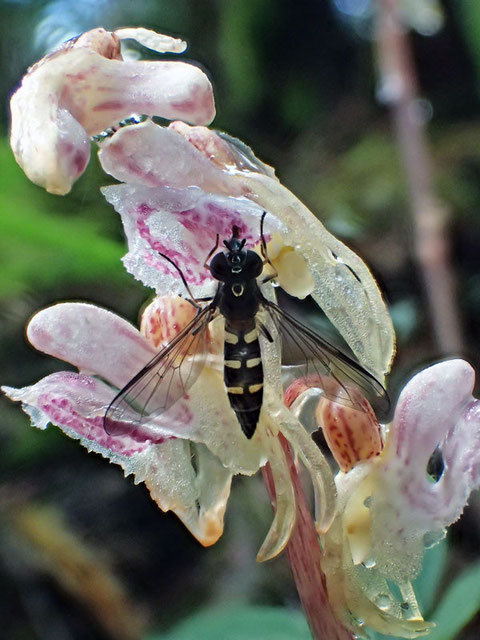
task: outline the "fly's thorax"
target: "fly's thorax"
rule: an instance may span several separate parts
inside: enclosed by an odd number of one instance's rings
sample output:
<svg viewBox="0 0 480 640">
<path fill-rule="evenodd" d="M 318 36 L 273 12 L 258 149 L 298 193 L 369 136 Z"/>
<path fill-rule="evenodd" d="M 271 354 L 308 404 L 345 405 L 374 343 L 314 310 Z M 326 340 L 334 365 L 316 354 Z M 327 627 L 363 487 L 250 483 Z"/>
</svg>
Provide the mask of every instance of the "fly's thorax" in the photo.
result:
<svg viewBox="0 0 480 640">
<path fill-rule="evenodd" d="M 235 280 L 235 281 L 223 283 L 219 292 L 218 301 L 218 306 L 221 313 L 227 320 L 233 323 L 240 322 L 253 321 L 259 309 L 261 299 L 261 294 L 258 286 L 256 280 L 244 281 L 246 280 Z"/>
</svg>

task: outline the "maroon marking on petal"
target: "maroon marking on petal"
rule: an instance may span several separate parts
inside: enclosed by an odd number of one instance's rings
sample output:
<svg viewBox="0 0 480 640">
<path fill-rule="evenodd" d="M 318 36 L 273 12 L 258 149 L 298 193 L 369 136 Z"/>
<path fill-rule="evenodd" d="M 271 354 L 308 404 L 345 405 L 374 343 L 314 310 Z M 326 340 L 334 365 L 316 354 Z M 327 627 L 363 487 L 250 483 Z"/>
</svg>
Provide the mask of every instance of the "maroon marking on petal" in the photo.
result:
<svg viewBox="0 0 480 640">
<path fill-rule="evenodd" d="M 60 142 L 58 149 L 60 155 L 64 158 L 66 163 L 73 169 L 77 175 L 83 173 L 89 160 L 89 150 L 81 150 L 70 142 Z"/>
<path fill-rule="evenodd" d="M 188 99 L 182 101 L 174 102 L 170 102 L 171 107 L 180 113 L 189 113 L 194 110 L 197 103 L 194 99 Z"/>
<path fill-rule="evenodd" d="M 203 90 L 198 86 L 194 86 L 190 92 L 190 98 L 179 101 L 173 101 L 169 103 L 174 109 L 181 113 L 187 113 L 203 111 L 203 112 L 211 114 L 213 105 L 212 104 L 213 99 L 211 93 Z"/>
<path fill-rule="evenodd" d="M 36 404 L 48 417 L 50 421 L 59 426 L 72 430 L 79 436 L 95 442 L 100 446 L 118 454 L 129 457 L 144 450 L 152 444 L 158 444 L 168 439 L 161 435 L 156 436 L 140 426 L 128 424 L 128 431 L 122 424 L 123 437 L 115 437 L 106 433 L 103 426 L 103 416 L 87 417 L 80 415 L 74 408 L 71 402 L 65 398 L 59 398 L 48 392 L 39 396 Z"/>
<path fill-rule="evenodd" d="M 88 154 L 86 154 L 78 150 L 73 157 L 71 162 L 74 167 L 79 174 L 84 171 L 88 162 L 89 158 Z"/>
<path fill-rule="evenodd" d="M 146 203 L 142 203 L 136 207 L 136 210 L 139 215 L 147 215 L 153 213 L 155 210 Z"/>
<path fill-rule="evenodd" d="M 69 73 L 65 74 L 65 78 L 74 82 L 82 82 L 86 80 L 88 76 L 86 72 L 82 71 L 74 74 Z"/>
<path fill-rule="evenodd" d="M 189 231 L 193 232 L 194 233 L 198 232 L 199 228 L 199 224 L 194 221 L 181 218 L 180 221 L 183 226 Z"/>
<path fill-rule="evenodd" d="M 100 103 L 93 107 L 93 111 L 119 110 L 125 107 L 125 102 L 120 100 L 111 100 Z"/>
</svg>

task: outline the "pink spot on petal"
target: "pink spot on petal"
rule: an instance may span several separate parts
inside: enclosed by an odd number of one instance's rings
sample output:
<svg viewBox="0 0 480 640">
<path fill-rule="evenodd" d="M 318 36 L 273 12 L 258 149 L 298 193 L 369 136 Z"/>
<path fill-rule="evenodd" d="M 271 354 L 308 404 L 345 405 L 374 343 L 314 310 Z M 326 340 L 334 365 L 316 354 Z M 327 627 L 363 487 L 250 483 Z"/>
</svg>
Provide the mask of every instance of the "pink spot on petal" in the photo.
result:
<svg viewBox="0 0 480 640">
<path fill-rule="evenodd" d="M 106 101 L 98 104 L 93 107 L 93 111 L 119 110 L 125 107 L 125 102 L 118 100 L 109 100 L 111 101 Z"/>
</svg>

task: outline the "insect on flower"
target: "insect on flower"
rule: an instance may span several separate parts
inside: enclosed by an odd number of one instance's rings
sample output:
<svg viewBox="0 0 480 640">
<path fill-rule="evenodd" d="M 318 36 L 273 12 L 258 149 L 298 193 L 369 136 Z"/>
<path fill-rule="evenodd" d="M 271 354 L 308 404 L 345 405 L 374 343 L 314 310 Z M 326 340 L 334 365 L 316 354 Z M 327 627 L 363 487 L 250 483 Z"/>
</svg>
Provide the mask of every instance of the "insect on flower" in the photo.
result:
<svg viewBox="0 0 480 640">
<path fill-rule="evenodd" d="M 104 418 L 104 429 L 113 435 L 118 432 L 118 424 L 145 422 L 166 411 L 179 399 L 186 394 L 197 378 L 205 362 L 207 351 L 207 327 L 220 314 L 225 320 L 224 355 L 224 380 L 230 404 L 246 437 L 250 439 L 255 433 L 262 408 L 264 379 L 259 334 L 272 343 L 275 337 L 266 325 L 270 319 L 276 334 L 284 346 L 292 343 L 301 354 L 303 365 L 302 377 L 307 381 L 312 378 L 312 386 L 320 386 L 325 397 L 364 412 L 363 407 L 348 390 L 352 384 L 383 413 L 389 412 L 389 400 L 385 389 L 368 371 L 277 305 L 265 297 L 257 281 L 267 264 L 273 269 L 273 274 L 263 277 L 262 285 L 276 277 L 276 272 L 268 257 L 263 228 L 266 211 L 261 217 L 260 234 L 260 254 L 245 248 L 246 240 L 240 238 L 239 229 L 233 225 L 232 238 L 223 241 L 227 251 L 218 251 L 219 235 L 204 264 L 218 284 L 214 297 L 200 300 L 195 299 L 181 270 L 171 258 L 161 254 L 178 272 L 190 297 L 189 301 L 197 310 L 195 317 L 140 371 L 117 394 L 107 409 Z"/>
</svg>

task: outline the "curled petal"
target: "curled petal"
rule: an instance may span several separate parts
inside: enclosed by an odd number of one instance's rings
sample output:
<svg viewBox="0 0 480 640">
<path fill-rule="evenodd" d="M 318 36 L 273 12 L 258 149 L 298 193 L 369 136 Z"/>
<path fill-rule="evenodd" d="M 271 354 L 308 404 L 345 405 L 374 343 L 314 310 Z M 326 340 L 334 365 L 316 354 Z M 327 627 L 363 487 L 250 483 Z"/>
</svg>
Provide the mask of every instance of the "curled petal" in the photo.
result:
<svg viewBox="0 0 480 640">
<path fill-rule="evenodd" d="M 314 486 L 316 498 L 316 525 L 319 532 L 326 532 L 333 521 L 336 511 L 336 490 L 332 472 L 321 451 L 291 412 L 283 406 L 278 406 L 276 411 L 273 415 L 278 424 L 280 431 L 286 438 L 309 472 Z"/>
<path fill-rule="evenodd" d="M 222 238 L 230 238 L 233 225 L 237 225 L 250 247 L 260 241 L 260 221 L 263 210 L 246 198 L 235 198 L 206 193 L 198 188 L 176 189 L 164 187 L 150 188 L 137 185 L 124 184 L 102 188 L 103 194 L 121 215 L 129 245 L 129 252 L 123 260 L 127 270 L 147 285 L 155 288 L 159 295 L 165 295 L 173 292 L 185 294 L 185 288 L 176 270 L 159 253 L 164 254 L 176 262 L 196 296 L 212 295 L 214 281 L 204 265 L 206 257 L 215 246 L 217 233 Z M 266 233 L 282 227 L 277 220 L 271 216 L 266 225 Z"/>
<path fill-rule="evenodd" d="M 83 372 L 94 373 L 119 388 L 126 384 L 154 355 L 155 351 L 146 338 L 135 328 L 126 321 L 110 312 L 90 304 L 78 303 L 64 303 L 52 306 L 37 313 L 30 322 L 27 329 L 27 338 L 36 349 L 70 363 Z"/>
<path fill-rule="evenodd" d="M 257 555 L 257 561 L 262 562 L 272 559 L 284 549 L 288 542 L 296 520 L 296 504 L 294 491 L 286 458 L 275 429 L 267 435 L 269 451 L 269 462 L 275 490 L 275 512 L 274 519 L 267 535 Z"/>
<path fill-rule="evenodd" d="M 460 516 L 471 491 L 480 485 L 480 402 L 472 397 L 475 373 L 469 364 L 461 360 L 450 360 L 433 366 L 417 374 L 407 385 L 400 396 L 382 460 L 378 470 L 376 489 L 371 504 L 372 532 L 377 563 L 387 577 L 399 581 L 410 580 L 419 570 L 424 548 L 441 539 L 445 528 Z M 437 482 L 427 472 L 429 459 L 438 446 L 443 456 L 444 470 Z"/>
<path fill-rule="evenodd" d="M 204 73 L 192 65 L 175 61 L 125 61 L 121 59 L 120 38 L 137 38 L 158 50 L 162 46 L 158 37 L 146 30 L 129 29 L 111 33 L 101 29 L 96 29 L 66 43 L 62 48 L 46 57 L 30 69 L 11 101 L 12 122 L 11 145 L 17 160 L 31 180 L 53 193 L 65 194 L 83 171 L 89 159 L 90 149 L 89 137 L 114 124 L 133 113 L 156 115 L 171 119 L 180 118 L 193 123 L 209 123 L 214 115 L 213 93 L 211 85 Z M 164 47 L 169 51 L 182 49 L 178 42 L 164 37 Z"/>
<path fill-rule="evenodd" d="M 206 447 L 189 443 L 188 441 L 172 439 L 151 448 L 144 453 L 136 457 L 136 482 L 144 481 L 153 499 L 163 511 L 173 510 L 199 542 L 205 546 L 213 545 L 223 533 L 223 520 L 230 489 L 232 475 Z"/>
</svg>

